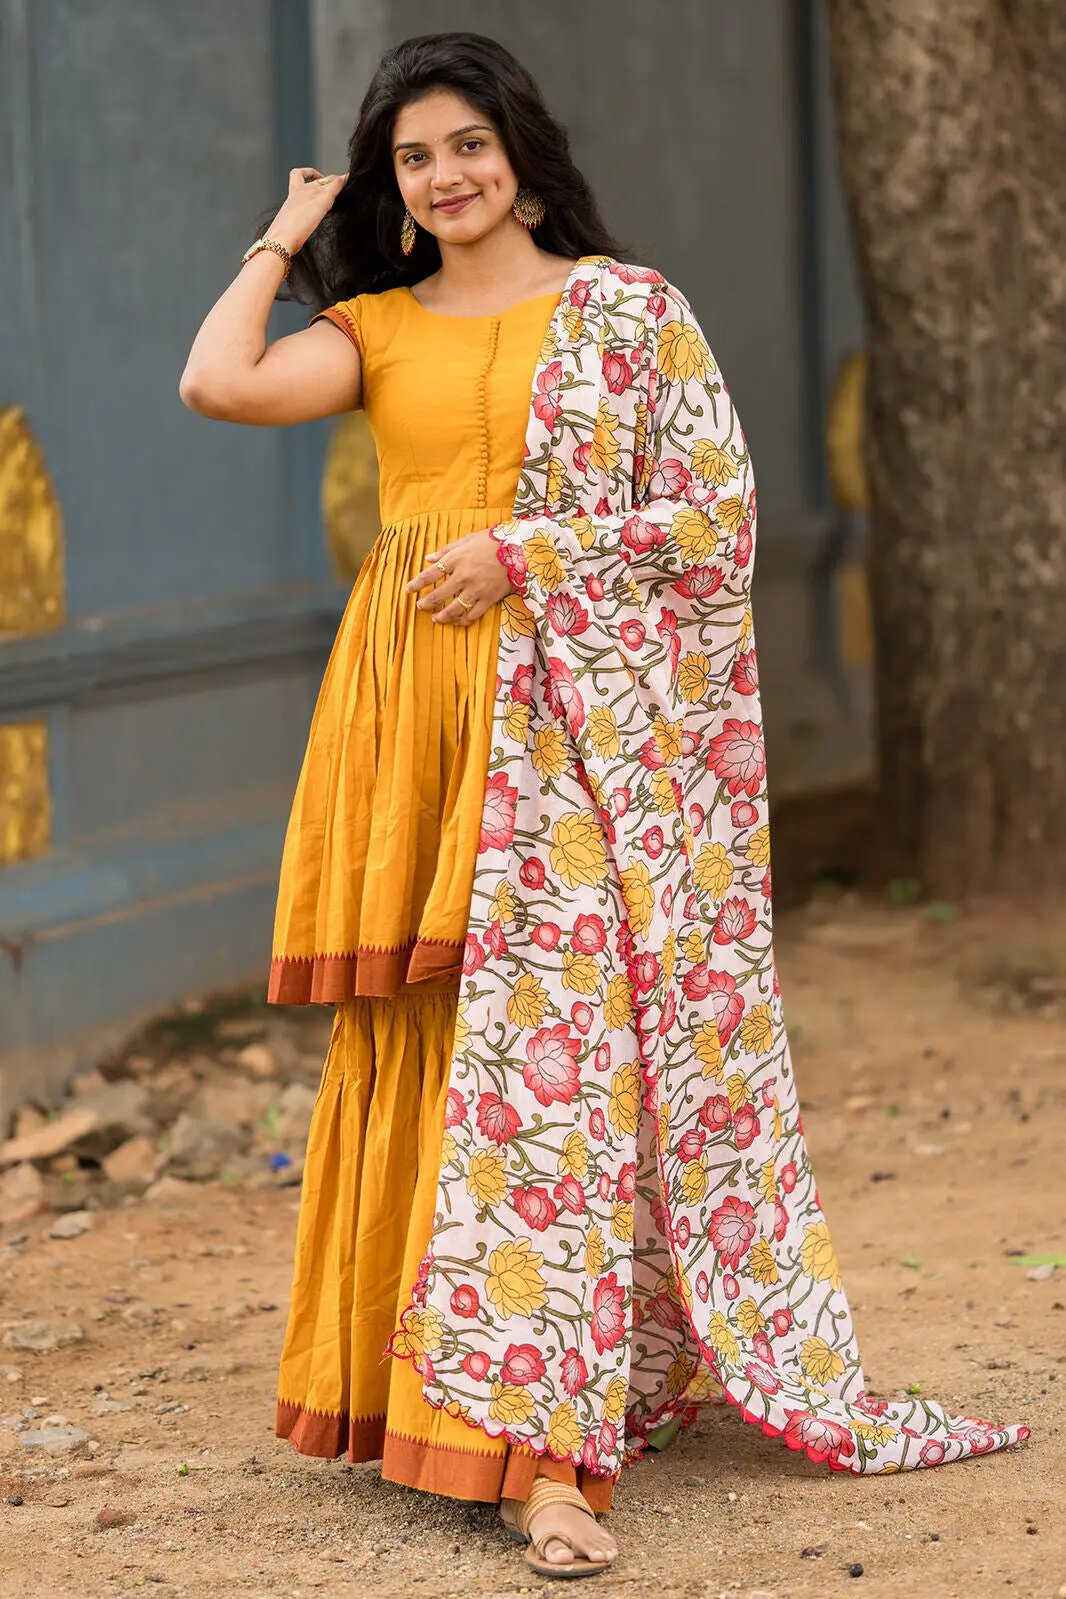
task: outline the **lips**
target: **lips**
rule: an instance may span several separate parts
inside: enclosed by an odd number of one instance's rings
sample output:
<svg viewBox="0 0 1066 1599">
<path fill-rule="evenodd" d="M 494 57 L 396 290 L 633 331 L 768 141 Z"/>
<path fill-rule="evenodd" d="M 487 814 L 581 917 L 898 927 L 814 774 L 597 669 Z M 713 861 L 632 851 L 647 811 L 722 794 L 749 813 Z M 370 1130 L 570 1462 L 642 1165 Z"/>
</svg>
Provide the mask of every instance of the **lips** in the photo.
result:
<svg viewBox="0 0 1066 1599">
<path fill-rule="evenodd" d="M 450 214 L 456 213 L 477 197 L 471 194 L 470 196 L 456 197 L 447 201 L 435 202 L 434 208 Z"/>
</svg>

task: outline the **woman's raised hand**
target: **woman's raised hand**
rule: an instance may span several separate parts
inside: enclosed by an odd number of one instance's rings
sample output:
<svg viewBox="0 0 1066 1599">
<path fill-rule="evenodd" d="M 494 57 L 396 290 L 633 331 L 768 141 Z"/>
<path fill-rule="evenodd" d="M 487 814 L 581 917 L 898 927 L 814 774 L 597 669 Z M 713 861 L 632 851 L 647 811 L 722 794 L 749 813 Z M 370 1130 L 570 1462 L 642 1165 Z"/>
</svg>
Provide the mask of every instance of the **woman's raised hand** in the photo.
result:
<svg viewBox="0 0 1066 1599">
<path fill-rule="evenodd" d="M 318 227 L 347 181 L 347 174 L 324 175 L 312 167 L 301 167 L 290 170 L 288 196 L 266 232 L 294 255 Z"/>
</svg>

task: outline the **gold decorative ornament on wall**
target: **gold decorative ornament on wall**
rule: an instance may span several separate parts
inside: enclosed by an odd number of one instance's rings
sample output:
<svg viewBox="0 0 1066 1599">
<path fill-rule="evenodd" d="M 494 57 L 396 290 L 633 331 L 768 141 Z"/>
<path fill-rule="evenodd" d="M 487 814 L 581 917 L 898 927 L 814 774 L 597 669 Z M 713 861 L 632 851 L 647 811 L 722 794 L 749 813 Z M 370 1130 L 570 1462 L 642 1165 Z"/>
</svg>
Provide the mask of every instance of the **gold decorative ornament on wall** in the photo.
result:
<svg viewBox="0 0 1066 1599">
<path fill-rule="evenodd" d="M 43 720 L 24 723 L 0 723 L 0 868 L 37 858 L 48 853 L 51 839 L 51 801 L 48 774 L 48 743 L 47 728 Z"/>
<path fill-rule="evenodd" d="M 66 614 L 62 514 L 42 451 L 20 406 L 13 405 L 0 409 L 0 637 L 47 631 L 62 624 Z"/>
<path fill-rule="evenodd" d="M 335 570 L 342 579 L 353 581 L 380 529 L 379 510 L 379 475 L 376 448 L 364 411 L 348 412 L 333 431 L 327 451 L 321 493 L 321 504 L 328 548 Z"/>
</svg>

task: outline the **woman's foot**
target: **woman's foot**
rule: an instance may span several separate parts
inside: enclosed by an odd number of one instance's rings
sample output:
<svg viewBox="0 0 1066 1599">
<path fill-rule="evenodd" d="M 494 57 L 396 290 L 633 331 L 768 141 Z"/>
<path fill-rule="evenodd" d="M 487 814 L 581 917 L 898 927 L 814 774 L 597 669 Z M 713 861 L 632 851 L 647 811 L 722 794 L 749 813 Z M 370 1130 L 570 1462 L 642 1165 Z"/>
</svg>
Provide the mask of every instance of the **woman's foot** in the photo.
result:
<svg viewBox="0 0 1066 1599">
<path fill-rule="evenodd" d="M 528 1524 L 532 1542 L 539 1545 L 544 1558 L 553 1564 L 568 1565 L 576 1556 L 595 1561 L 612 1561 L 618 1554 L 617 1545 L 611 1534 L 598 1524 L 593 1515 L 566 1504 L 549 1504 L 533 1514 Z"/>
<path fill-rule="evenodd" d="M 537 1477 L 526 1501 L 501 1500 L 500 1515 L 510 1532 L 528 1541 L 526 1559 L 534 1570 L 550 1576 L 554 1570 L 565 1576 L 593 1575 L 610 1565 L 617 1555 L 617 1546 L 612 1536 L 598 1525 L 593 1514 L 576 1488 L 553 1483 L 549 1479 Z"/>
</svg>

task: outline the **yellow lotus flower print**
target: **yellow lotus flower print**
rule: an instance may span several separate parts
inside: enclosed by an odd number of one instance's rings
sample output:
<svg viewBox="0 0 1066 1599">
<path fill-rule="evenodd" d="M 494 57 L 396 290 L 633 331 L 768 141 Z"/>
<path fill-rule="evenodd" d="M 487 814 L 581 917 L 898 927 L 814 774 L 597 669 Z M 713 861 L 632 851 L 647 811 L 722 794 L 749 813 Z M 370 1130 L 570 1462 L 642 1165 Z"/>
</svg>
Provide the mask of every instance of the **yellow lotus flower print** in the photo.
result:
<svg viewBox="0 0 1066 1599">
<path fill-rule="evenodd" d="M 722 843 L 710 843 L 702 847 L 694 864 L 694 876 L 697 887 L 709 895 L 716 902 L 723 899 L 733 881 L 734 868 Z"/>
<path fill-rule="evenodd" d="M 549 534 L 541 533 L 531 537 L 524 543 L 524 552 L 528 570 L 547 592 L 554 592 L 566 579 L 566 570 L 557 547 Z"/>
<path fill-rule="evenodd" d="M 708 1176 L 706 1156 L 702 1155 L 697 1159 L 691 1160 L 684 1165 L 682 1173 L 682 1189 L 686 1202 L 690 1205 L 697 1205 L 706 1195 L 708 1184 Z"/>
<path fill-rule="evenodd" d="M 506 595 L 501 603 L 501 630 L 507 638 L 532 637 L 537 629 L 535 618 L 522 598 L 515 592 Z"/>
<path fill-rule="evenodd" d="M 715 369 L 708 345 L 697 327 L 673 320 L 662 325 L 659 334 L 656 364 L 661 373 L 668 379 L 684 381 L 703 378 Z"/>
<path fill-rule="evenodd" d="M 814 1281 L 828 1281 L 834 1290 L 839 1290 L 842 1281 L 837 1258 L 827 1225 L 824 1221 L 806 1226 L 800 1249 L 801 1266 L 804 1273 Z"/>
<path fill-rule="evenodd" d="M 515 1384 L 506 1384 L 496 1380 L 492 1385 L 489 1413 L 493 1418 L 511 1426 L 523 1423 L 529 1419 L 535 1408 L 535 1402 L 527 1387 Z"/>
<path fill-rule="evenodd" d="M 774 1030 L 773 1015 L 770 1005 L 766 1003 L 759 1003 L 751 1008 L 742 1023 L 741 1034 L 744 1047 L 756 1055 L 766 1054 L 772 1049 L 774 1040 Z"/>
<path fill-rule="evenodd" d="M 744 500 L 737 496 L 732 496 L 723 500 L 717 501 L 715 505 L 715 514 L 719 524 L 731 533 L 738 532 L 748 513 L 748 509 Z"/>
<path fill-rule="evenodd" d="M 565 1458 L 580 1452 L 584 1441 L 584 1435 L 572 1404 L 566 1402 L 559 1405 L 552 1411 L 546 1439 L 549 1452 L 556 1458 Z"/>
<path fill-rule="evenodd" d="M 658 814 L 663 816 L 676 814 L 679 806 L 673 783 L 668 772 L 659 767 L 651 775 L 649 782 L 649 789 L 655 804 Z"/>
<path fill-rule="evenodd" d="M 609 1030 L 616 1031 L 626 1026 L 633 1014 L 632 992 L 629 980 L 624 973 L 617 973 L 608 981 L 604 1009 L 605 1023 Z"/>
<path fill-rule="evenodd" d="M 617 1422 L 625 1413 L 628 1394 L 628 1383 L 624 1377 L 617 1375 L 609 1381 L 605 1394 L 603 1406 L 603 1412 L 606 1419 L 612 1422 Z"/>
<path fill-rule="evenodd" d="M 596 886 L 606 878 L 608 865 L 598 818 L 590 808 L 581 811 L 567 813 L 557 819 L 552 828 L 552 841 L 550 856 L 552 867 L 569 887 Z"/>
<path fill-rule="evenodd" d="M 521 701 L 508 700 L 503 719 L 504 732 L 507 738 L 519 744 L 525 745 L 529 716 L 529 706 Z"/>
<path fill-rule="evenodd" d="M 598 1278 L 602 1274 L 606 1258 L 605 1244 L 602 1232 L 598 1225 L 594 1224 L 590 1228 L 587 1236 L 584 1260 L 585 1273 L 592 1279 Z"/>
<path fill-rule="evenodd" d="M 691 1381 L 693 1368 L 692 1363 L 683 1353 L 679 1353 L 671 1363 L 667 1370 L 666 1383 L 667 1391 L 671 1396 L 676 1398 L 683 1394 Z"/>
<path fill-rule="evenodd" d="M 505 878 L 500 878 L 494 893 L 490 908 L 490 919 L 499 921 L 504 925 L 508 925 L 514 920 L 517 901 L 513 885 Z"/>
<path fill-rule="evenodd" d="M 779 1282 L 780 1276 L 770 1243 L 765 1237 L 761 1237 L 750 1251 L 748 1263 L 752 1274 L 761 1286 L 771 1286 Z"/>
<path fill-rule="evenodd" d="M 748 1338 L 753 1337 L 755 1333 L 766 1328 L 766 1320 L 753 1297 L 748 1296 L 737 1304 L 735 1313 L 737 1325 L 741 1333 Z"/>
<path fill-rule="evenodd" d="M 616 1201 L 612 1207 L 611 1230 L 613 1237 L 622 1242 L 631 1242 L 633 1238 L 634 1222 L 634 1207 L 631 1202 L 623 1201 Z"/>
<path fill-rule="evenodd" d="M 841 1375 L 845 1367 L 843 1357 L 820 1336 L 810 1336 L 803 1342 L 800 1352 L 800 1364 L 806 1376 L 814 1383 L 824 1384 Z"/>
<path fill-rule="evenodd" d="M 745 853 L 754 866 L 764 868 L 770 864 L 770 851 L 769 826 L 765 824 L 751 834 L 747 842 Z"/>
<path fill-rule="evenodd" d="M 589 457 L 590 470 L 601 471 L 609 476 L 618 471 L 621 455 L 617 432 L 620 418 L 611 411 L 606 398 L 601 396 L 598 405 L 597 417 Z"/>
<path fill-rule="evenodd" d="M 534 736 L 530 759 L 534 767 L 542 777 L 557 778 L 566 767 L 568 759 L 566 740 L 561 728 L 554 723 L 538 728 Z"/>
<path fill-rule="evenodd" d="M 641 1075 L 638 1061 L 632 1061 L 619 1066 L 612 1076 L 608 1115 L 614 1130 L 621 1135 L 631 1135 L 636 1133 L 639 1117 Z"/>
<path fill-rule="evenodd" d="M 706 695 L 712 682 L 712 664 L 709 657 L 703 652 L 690 652 L 681 658 L 678 669 L 678 688 L 683 697 L 691 703 L 701 701 Z"/>
<path fill-rule="evenodd" d="M 594 993 L 599 985 L 599 966 L 594 956 L 565 950 L 563 957 L 562 983 L 565 988 L 586 996 Z"/>
<path fill-rule="evenodd" d="M 667 766 L 676 763 L 681 753 L 684 728 L 684 723 L 680 721 L 672 721 L 660 714 L 654 717 L 652 723 L 652 732 L 660 757 Z"/>
<path fill-rule="evenodd" d="M 696 439 L 691 444 L 693 473 L 704 483 L 717 488 L 727 483 L 737 470 L 737 463 L 731 455 L 715 441 L 710 439 Z"/>
<path fill-rule="evenodd" d="M 533 1249 L 528 1238 L 501 1243 L 492 1253 L 489 1260 L 489 1271 L 485 1284 L 485 1294 L 504 1319 L 517 1315 L 528 1317 L 544 1305 L 547 1297 L 545 1282 L 542 1273 L 543 1257 Z"/>
<path fill-rule="evenodd" d="M 738 1361 L 740 1352 L 737 1339 L 723 1314 L 717 1311 L 712 1313 L 709 1320 L 708 1337 L 712 1347 L 720 1358 L 727 1362 L 734 1363 Z"/>
<path fill-rule="evenodd" d="M 570 1175 L 580 1181 L 584 1179 L 588 1168 L 588 1146 L 584 1134 L 579 1130 L 573 1130 L 564 1138 L 557 1165 L 559 1175 Z"/>
<path fill-rule="evenodd" d="M 721 1082 L 724 1075 L 724 1070 L 720 1038 L 716 1022 L 701 1024 L 694 1041 L 694 1049 L 696 1056 L 702 1063 L 701 1077 Z"/>
<path fill-rule="evenodd" d="M 516 982 L 507 1002 L 507 1015 L 512 1024 L 523 1029 L 532 1029 L 540 1026 L 547 1006 L 547 992 L 540 980 L 533 973 L 524 972 Z"/>
<path fill-rule="evenodd" d="M 609 706 L 593 706 L 588 715 L 588 735 L 593 749 L 598 756 L 609 759 L 618 755 L 620 744 L 617 722 L 613 711 Z"/>
<path fill-rule="evenodd" d="M 695 565 L 702 565 L 711 559 L 716 553 L 718 541 L 718 532 L 714 523 L 704 511 L 690 507 L 675 513 L 671 523 L 671 533 L 686 562 Z"/>
<path fill-rule="evenodd" d="M 481 1150 L 473 1153 L 470 1159 L 466 1183 L 467 1188 L 480 1206 L 494 1207 L 502 1201 L 507 1192 L 507 1182 L 504 1161 L 496 1150 Z"/>
<path fill-rule="evenodd" d="M 648 868 L 644 862 L 638 860 L 622 870 L 619 875 L 628 917 L 635 932 L 643 935 L 650 927 L 654 910 L 654 895 Z"/>
</svg>

